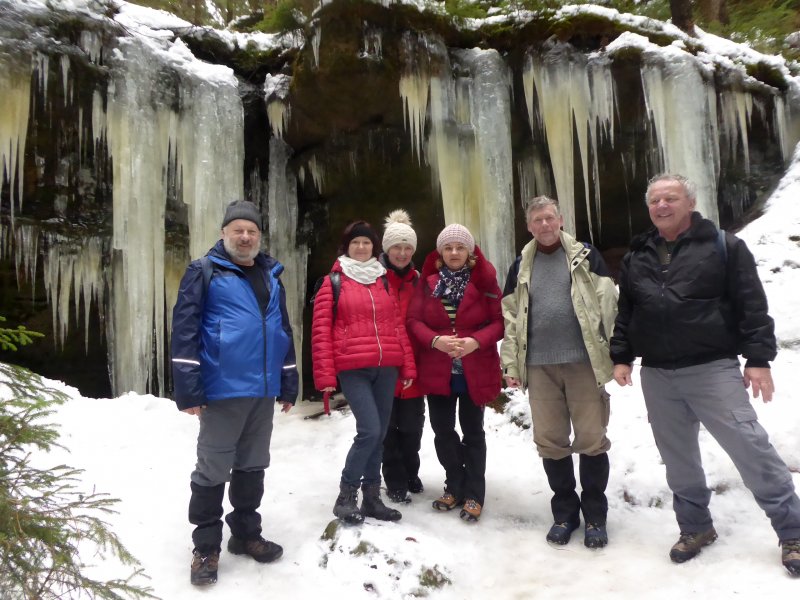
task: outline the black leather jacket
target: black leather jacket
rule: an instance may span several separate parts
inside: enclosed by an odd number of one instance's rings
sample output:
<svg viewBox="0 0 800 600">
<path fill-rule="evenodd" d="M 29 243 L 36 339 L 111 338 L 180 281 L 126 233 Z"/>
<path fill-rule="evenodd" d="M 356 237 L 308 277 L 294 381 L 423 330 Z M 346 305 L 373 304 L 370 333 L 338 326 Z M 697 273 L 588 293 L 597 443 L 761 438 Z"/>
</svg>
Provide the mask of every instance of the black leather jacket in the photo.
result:
<svg viewBox="0 0 800 600">
<path fill-rule="evenodd" d="M 671 263 L 664 273 L 655 247 L 659 236 L 655 228 L 634 238 L 630 250 L 624 257 L 620 274 L 619 309 L 611 342 L 611 354 L 614 364 L 628 364 L 641 355 L 643 366 L 672 369 L 701 364 L 723 358 L 744 355 L 749 367 L 767 367 L 777 354 L 773 320 L 768 314 L 767 299 L 756 269 L 754 258 L 744 242 L 730 233 L 725 233 L 727 253 L 722 253 L 716 225 L 694 212 L 690 229 L 678 237 L 672 251 Z"/>
</svg>

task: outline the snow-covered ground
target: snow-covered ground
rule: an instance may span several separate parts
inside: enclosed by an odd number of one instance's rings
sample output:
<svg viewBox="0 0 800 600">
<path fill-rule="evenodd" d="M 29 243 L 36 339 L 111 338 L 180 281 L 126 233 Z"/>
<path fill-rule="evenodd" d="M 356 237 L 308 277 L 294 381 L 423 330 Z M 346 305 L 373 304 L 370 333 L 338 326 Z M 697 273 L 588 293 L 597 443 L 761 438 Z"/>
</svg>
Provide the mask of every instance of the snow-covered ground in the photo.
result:
<svg viewBox="0 0 800 600">
<path fill-rule="evenodd" d="M 429 427 L 423 438 L 421 477 L 427 489 L 402 508 L 403 518 L 398 524 L 369 520 L 360 528 L 341 529 L 333 540 L 320 539 L 330 522 L 341 468 L 355 428 L 352 415 L 337 413 L 314 421 L 302 418 L 320 407 L 304 401 L 288 414 L 277 414 L 263 509 L 265 536 L 284 545 L 284 558 L 269 566 L 222 552 L 218 584 L 202 592 L 206 598 L 236 599 L 346 597 L 402 598 L 421 593 L 420 573 L 432 568 L 451 582 L 429 596 L 444 599 L 498 598 L 505 599 L 588 597 L 596 598 L 763 597 L 796 597 L 800 584 L 781 567 L 776 537 L 725 454 L 705 432 L 701 433 L 709 485 L 716 490 L 711 505 L 720 539 L 696 559 L 682 565 L 671 564 L 667 550 L 678 537 L 663 469 L 650 434 L 637 375 L 635 386 L 622 389 L 612 382 L 608 387 L 612 395 L 609 545 L 600 551 L 584 548 L 580 531 L 568 546 L 554 548 L 543 540 L 550 523 L 549 490 L 528 430 L 511 423 L 512 414 L 529 421 L 526 398 L 515 395 L 505 415 L 486 410 L 488 455 L 486 508 L 480 523 L 467 525 L 454 513 L 436 513 L 429 504 L 440 492 L 444 474 L 436 459 Z M 74 389 L 53 383 L 73 396 L 53 417 L 71 454 L 38 458 L 83 468 L 85 486 L 119 497 L 118 513 L 109 518 L 115 531 L 143 564 L 157 596 L 170 600 L 196 598 L 199 592 L 189 584 L 190 526 L 186 519 L 190 472 L 193 468 L 197 419 L 178 412 L 168 399 L 130 394 L 114 399 L 83 399 Z M 753 402 L 775 446 L 793 471 L 796 485 L 800 486 L 800 329 L 796 297 L 800 269 L 800 153 L 762 216 L 741 233 L 758 259 L 782 348 L 773 366 L 777 389 L 773 403 Z M 110 577 L 124 572 L 114 565 L 101 567 Z M 352 552 L 362 541 L 367 553 Z M 8 392 L 0 383 L 0 398 Z"/>
</svg>

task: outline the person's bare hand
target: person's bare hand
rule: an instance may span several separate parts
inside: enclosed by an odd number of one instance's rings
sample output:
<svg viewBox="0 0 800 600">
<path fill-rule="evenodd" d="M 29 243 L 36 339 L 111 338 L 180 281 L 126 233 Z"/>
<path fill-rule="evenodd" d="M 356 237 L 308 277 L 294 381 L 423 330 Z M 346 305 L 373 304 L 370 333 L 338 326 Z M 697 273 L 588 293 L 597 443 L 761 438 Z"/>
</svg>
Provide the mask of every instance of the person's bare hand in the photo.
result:
<svg viewBox="0 0 800 600">
<path fill-rule="evenodd" d="M 775 390 L 771 372 L 772 369 L 760 367 L 750 367 L 744 369 L 744 373 L 743 377 L 745 388 L 749 388 L 752 384 L 752 393 L 754 398 L 762 397 L 764 404 L 771 401 Z"/>
<path fill-rule="evenodd" d="M 205 408 L 205 406 L 197 406 L 193 407 L 190 407 L 182 410 L 184 413 L 195 416 L 200 417 L 200 416 L 202 412 Z"/>
<path fill-rule="evenodd" d="M 631 377 L 632 369 L 631 365 L 623 364 L 614 364 L 613 379 L 621 386 L 629 386 L 633 385 L 632 376 Z"/>
</svg>

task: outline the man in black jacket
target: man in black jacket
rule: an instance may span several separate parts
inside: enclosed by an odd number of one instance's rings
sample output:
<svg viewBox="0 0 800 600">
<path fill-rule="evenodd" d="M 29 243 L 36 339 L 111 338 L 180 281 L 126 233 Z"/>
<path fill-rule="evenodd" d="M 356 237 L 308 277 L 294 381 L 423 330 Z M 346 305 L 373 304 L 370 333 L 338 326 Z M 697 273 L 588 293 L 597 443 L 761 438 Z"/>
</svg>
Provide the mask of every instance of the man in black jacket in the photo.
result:
<svg viewBox="0 0 800 600">
<path fill-rule="evenodd" d="M 768 363 L 776 357 L 774 326 L 752 254 L 741 239 L 720 232 L 713 223 L 695 212 L 696 192 L 693 183 L 679 175 L 659 175 L 650 181 L 645 199 L 654 228 L 634 238 L 621 267 L 618 313 L 611 345 L 615 381 L 621 385 L 632 385 L 631 365 L 635 357 L 642 356 L 642 388 L 655 441 L 666 467 L 667 481 L 673 493 L 673 506 L 681 533 L 669 556 L 678 563 L 691 559 L 717 538 L 708 506 L 711 494 L 702 468 L 698 438 L 700 422 L 730 456 L 746 485 L 769 518 L 782 546 L 782 563 L 791 574 L 800 576 L 800 504 L 789 470 L 773 448 L 749 400 L 746 389 L 752 386 L 753 396 L 769 403 L 775 390 Z M 743 375 L 740 369 L 738 355 L 746 359 Z"/>
</svg>

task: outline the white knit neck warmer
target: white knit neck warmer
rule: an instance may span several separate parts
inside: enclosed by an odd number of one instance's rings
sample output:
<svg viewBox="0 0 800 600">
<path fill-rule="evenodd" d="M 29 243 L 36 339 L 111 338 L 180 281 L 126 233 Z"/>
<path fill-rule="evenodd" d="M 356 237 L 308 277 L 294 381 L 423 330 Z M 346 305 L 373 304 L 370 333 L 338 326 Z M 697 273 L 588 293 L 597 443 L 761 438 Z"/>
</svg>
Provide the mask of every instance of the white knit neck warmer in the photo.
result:
<svg viewBox="0 0 800 600">
<path fill-rule="evenodd" d="M 348 277 L 362 284 L 370 284 L 375 282 L 378 278 L 386 273 L 386 269 L 376 258 L 372 257 L 366 261 L 362 262 L 343 255 L 338 258 L 338 260 L 344 273 Z"/>
</svg>

